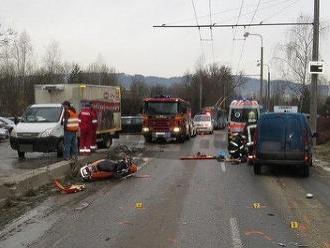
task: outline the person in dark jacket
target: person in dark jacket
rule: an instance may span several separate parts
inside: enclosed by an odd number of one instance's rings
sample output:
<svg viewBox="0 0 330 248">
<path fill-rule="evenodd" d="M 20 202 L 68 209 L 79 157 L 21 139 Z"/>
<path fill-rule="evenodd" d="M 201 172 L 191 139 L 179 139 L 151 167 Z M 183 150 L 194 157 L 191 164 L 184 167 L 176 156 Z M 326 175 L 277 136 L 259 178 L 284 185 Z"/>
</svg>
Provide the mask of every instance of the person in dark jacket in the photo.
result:
<svg viewBox="0 0 330 248">
<path fill-rule="evenodd" d="M 62 122 L 64 127 L 64 158 L 65 160 L 69 160 L 73 157 L 77 156 L 78 155 L 77 146 L 77 134 L 79 127 L 79 122 L 78 115 L 74 107 L 72 106 L 71 105 L 69 101 L 66 101 L 62 103 L 62 104 L 65 109 L 65 110 Z"/>
</svg>

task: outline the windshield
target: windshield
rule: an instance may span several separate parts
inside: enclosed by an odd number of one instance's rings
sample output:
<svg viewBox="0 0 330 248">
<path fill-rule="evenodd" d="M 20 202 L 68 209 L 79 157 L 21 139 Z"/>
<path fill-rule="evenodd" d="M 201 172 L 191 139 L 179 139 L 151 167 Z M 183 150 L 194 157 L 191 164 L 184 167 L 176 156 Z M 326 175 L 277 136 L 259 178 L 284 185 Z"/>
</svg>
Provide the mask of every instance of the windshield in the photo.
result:
<svg viewBox="0 0 330 248">
<path fill-rule="evenodd" d="M 256 122 L 256 121 L 258 118 L 258 114 L 257 109 L 232 109 L 231 112 L 231 116 L 230 121 L 234 122 L 247 123 L 249 120 L 250 118 L 250 122 Z"/>
<path fill-rule="evenodd" d="M 57 122 L 59 121 L 62 111 L 62 107 L 31 107 L 26 110 L 27 111 L 23 114 L 21 122 L 31 123 L 40 122 L 46 123 Z"/>
<path fill-rule="evenodd" d="M 146 114 L 157 115 L 169 115 L 173 114 L 174 115 L 178 113 L 178 103 L 174 102 L 147 102 L 145 105 L 145 112 Z"/>
<path fill-rule="evenodd" d="M 194 117 L 194 121 L 200 122 L 203 121 L 210 121 L 211 120 L 210 116 L 204 115 L 197 115 Z"/>
</svg>

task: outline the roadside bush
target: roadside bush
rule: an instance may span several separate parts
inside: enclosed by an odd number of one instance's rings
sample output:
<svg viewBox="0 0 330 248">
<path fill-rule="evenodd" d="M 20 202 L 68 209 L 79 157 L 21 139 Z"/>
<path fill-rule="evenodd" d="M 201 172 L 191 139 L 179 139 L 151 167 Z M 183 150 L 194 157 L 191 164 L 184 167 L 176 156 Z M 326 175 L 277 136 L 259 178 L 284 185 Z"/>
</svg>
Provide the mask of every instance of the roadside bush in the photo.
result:
<svg viewBox="0 0 330 248">
<path fill-rule="evenodd" d="M 319 135 L 319 136 L 317 139 L 317 144 L 324 144 L 328 142 L 330 142 L 330 128 L 329 130 L 330 124 L 330 118 L 322 117 L 321 116 L 318 120 L 317 127 L 317 131 Z"/>
</svg>

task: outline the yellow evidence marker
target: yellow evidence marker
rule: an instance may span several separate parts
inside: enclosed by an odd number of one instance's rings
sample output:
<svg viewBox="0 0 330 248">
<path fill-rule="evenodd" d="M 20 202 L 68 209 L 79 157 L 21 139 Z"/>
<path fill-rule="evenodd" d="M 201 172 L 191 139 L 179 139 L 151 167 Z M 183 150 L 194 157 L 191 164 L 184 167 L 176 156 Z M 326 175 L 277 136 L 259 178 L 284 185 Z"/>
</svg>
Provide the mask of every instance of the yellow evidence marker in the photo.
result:
<svg viewBox="0 0 330 248">
<path fill-rule="evenodd" d="M 297 229 L 299 226 L 298 222 L 293 221 L 290 223 L 290 227 L 293 229 Z"/>
<path fill-rule="evenodd" d="M 137 202 L 135 205 L 136 208 L 139 209 L 143 208 L 143 204 L 141 202 Z"/>
<path fill-rule="evenodd" d="M 253 206 L 253 208 L 258 209 L 256 208 L 261 208 L 261 204 L 259 203 L 254 203 Z"/>
</svg>

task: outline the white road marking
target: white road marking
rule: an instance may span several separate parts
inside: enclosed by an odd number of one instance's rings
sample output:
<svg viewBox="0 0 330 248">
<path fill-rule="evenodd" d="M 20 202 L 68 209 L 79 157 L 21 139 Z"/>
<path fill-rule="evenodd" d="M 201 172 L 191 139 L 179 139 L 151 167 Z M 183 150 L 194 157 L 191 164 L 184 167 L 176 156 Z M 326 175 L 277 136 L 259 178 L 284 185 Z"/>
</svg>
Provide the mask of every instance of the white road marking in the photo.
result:
<svg viewBox="0 0 330 248">
<path fill-rule="evenodd" d="M 243 247 L 242 242 L 240 236 L 238 225 L 236 218 L 230 218 L 230 223 L 232 235 L 233 244 L 233 248 L 241 248 Z"/>
<path fill-rule="evenodd" d="M 222 172 L 226 172 L 226 167 L 224 162 L 221 162 L 220 164 L 222 171 Z"/>
</svg>

